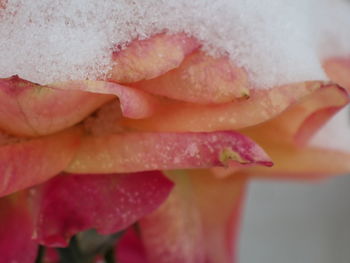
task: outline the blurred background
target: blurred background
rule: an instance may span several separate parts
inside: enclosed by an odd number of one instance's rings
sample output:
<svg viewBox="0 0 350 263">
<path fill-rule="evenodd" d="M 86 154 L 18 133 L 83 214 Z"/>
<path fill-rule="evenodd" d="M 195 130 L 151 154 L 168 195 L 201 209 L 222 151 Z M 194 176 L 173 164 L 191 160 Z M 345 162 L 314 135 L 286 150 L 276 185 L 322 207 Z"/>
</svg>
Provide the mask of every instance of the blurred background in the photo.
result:
<svg viewBox="0 0 350 263">
<path fill-rule="evenodd" d="M 350 176 L 339 176 L 322 181 L 312 182 L 302 182 L 259 180 L 255 180 L 250 183 L 248 189 L 242 224 L 239 254 L 239 263 L 350 263 Z"/>
</svg>

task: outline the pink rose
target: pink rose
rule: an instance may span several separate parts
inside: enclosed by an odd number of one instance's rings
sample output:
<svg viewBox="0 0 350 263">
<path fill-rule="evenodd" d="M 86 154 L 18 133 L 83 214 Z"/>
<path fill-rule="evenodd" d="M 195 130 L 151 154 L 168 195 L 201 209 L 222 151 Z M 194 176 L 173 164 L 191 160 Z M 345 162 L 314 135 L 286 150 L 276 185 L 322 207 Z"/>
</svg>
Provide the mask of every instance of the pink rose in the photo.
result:
<svg viewBox="0 0 350 263">
<path fill-rule="evenodd" d="M 158 34 L 146 40 L 135 40 L 125 49 L 113 54 L 115 65 L 107 79 L 70 81 L 42 86 L 14 76 L 0 80 L 0 226 L 0 262 L 34 262 L 38 244 L 50 247 L 65 247 L 73 235 L 93 227 L 104 235 L 127 229 L 126 233 L 116 248 L 120 262 L 156 263 L 167 262 L 232 262 L 235 254 L 232 249 L 235 241 L 231 233 L 238 233 L 240 213 L 246 182 L 253 176 L 275 176 L 299 179 L 311 179 L 350 172 L 349 153 L 312 146 L 309 142 L 313 135 L 336 113 L 349 103 L 349 60 L 337 59 L 325 61 L 325 69 L 333 81 L 329 83 L 318 81 L 297 83 L 260 90 L 252 86 L 246 71 L 236 66 L 226 57 L 214 58 L 202 52 L 198 41 L 183 34 Z M 137 222 L 140 232 L 135 232 L 131 226 Z"/>
</svg>

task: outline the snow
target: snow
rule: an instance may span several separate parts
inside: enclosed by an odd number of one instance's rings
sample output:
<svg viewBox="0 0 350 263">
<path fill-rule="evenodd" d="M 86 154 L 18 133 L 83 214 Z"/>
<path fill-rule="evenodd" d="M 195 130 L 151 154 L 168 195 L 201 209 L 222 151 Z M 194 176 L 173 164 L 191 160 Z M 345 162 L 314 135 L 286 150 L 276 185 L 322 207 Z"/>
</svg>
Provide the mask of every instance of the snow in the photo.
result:
<svg viewBox="0 0 350 263">
<path fill-rule="evenodd" d="M 105 78 L 112 66 L 111 53 L 116 45 L 129 42 L 136 38 L 143 39 L 164 31 L 171 33 L 184 32 L 201 40 L 205 51 L 214 56 L 228 55 L 234 63 L 245 68 L 256 86 L 264 88 L 286 83 L 310 80 L 327 80 L 321 65 L 323 59 L 330 56 L 350 55 L 350 1 L 344 0 L 214 0 L 108 0 L 104 1 L 92 0 L 8 0 L 5 8 L 0 10 L 0 77 L 7 77 L 17 74 L 26 79 L 43 84 L 74 79 L 98 79 Z"/>
</svg>

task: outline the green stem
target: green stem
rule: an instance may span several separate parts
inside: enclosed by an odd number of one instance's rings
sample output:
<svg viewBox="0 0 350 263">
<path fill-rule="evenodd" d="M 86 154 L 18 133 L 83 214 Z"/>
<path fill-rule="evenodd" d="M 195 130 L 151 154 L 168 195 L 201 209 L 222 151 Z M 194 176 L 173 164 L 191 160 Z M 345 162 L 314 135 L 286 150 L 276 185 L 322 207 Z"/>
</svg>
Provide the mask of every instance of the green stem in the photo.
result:
<svg viewBox="0 0 350 263">
<path fill-rule="evenodd" d="M 72 237 L 72 238 L 68 247 L 66 248 L 59 248 L 57 249 L 60 255 L 61 260 L 60 263 L 86 263 L 88 262 L 84 257 L 80 250 L 76 237 Z"/>
<path fill-rule="evenodd" d="M 108 263 L 117 263 L 115 257 L 115 253 L 114 248 L 110 248 L 110 249 L 106 251 L 105 255 L 104 259 L 105 257 L 105 262 Z"/>
<path fill-rule="evenodd" d="M 45 247 L 44 247 L 40 245 L 39 244 L 37 255 L 37 259 L 36 257 L 35 263 L 42 263 L 43 261 L 44 256 L 45 252 Z"/>
</svg>

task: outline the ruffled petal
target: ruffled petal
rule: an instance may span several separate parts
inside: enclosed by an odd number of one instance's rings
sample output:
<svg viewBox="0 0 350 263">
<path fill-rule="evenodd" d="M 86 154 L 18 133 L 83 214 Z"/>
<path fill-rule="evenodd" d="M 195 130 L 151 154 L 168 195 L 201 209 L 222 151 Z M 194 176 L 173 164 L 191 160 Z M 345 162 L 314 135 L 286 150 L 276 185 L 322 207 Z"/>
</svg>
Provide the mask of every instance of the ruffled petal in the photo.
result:
<svg viewBox="0 0 350 263">
<path fill-rule="evenodd" d="M 170 263 L 213 263 L 217 262 L 224 263 L 230 263 L 234 262 L 235 252 L 234 253 L 235 240 L 237 237 L 241 202 L 245 184 L 245 180 L 230 178 L 223 180 L 217 180 L 210 174 L 206 172 L 197 172 L 189 176 L 176 174 L 170 178 L 176 182 L 176 186 L 169 198 L 160 208 L 150 215 L 140 220 L 140 226 L 143 242 L 146 249 L 146 253 L 150 263 L 161 263 L 165 262 Z"/>
<path fill-rule="evenodd" d="M 15 195 L 0 199 L 0 262 L 5 263 L 19 262 L 22 263 L 33 263 L 35 260 L 38 248 L 37 243 L 32 240 L 33 223 L 27 202 L 27 193 L 20 193 Z"/>
<path fill-rule="evenodd" d="M 242 97 L 249 97 L 249 86 L 247 74 L 243 69 L 233 65 L 228 58 L 224 57 L 220 58 L 214 58 L 205 54 L 204 52 L 200 51 L 188 56 L 179 67 L 164 74 L 154 79 L 139 82 L 131 85 L 134 87 L 140 88 L 151 93 L 164 96 L 173 99 L 195 103 L 208 104 L 214 104 L 230 102 Z"/>
<path fill-rule="evenodd" d="M 305 97 L 297 103 L 292 106 L 280 115 L 273 119 L 259 125 L 242 130 L 243 133 L 246 134 L 255 139 L 263 145 L 265 145 L 271 141 L 293 143 L 300 145 L 305 145 L 313 135 L 318 130 L 335 114 L 346 105 L 350 102 L 349 94 L 341 87 L 334 85 L 326 85 Z"/>
<path fill-rule="evenodd" d="M 341 86 L 349 90 L 350 92 L 350 57 L 346 58 L 334 58 L 326 60 L 323 65 L 326 72 L 330 79 Z"/>
<path fill-rule="evenodd" d="M 154 113 L 155 109 L 158 104 L 158 99 L 151 95 L 150 95 L 143 91 L 120 85 L 115 83 L 103 81 L 69 81 L 71 82 L 59 83 L 55 83 L 50 86 L 57 89 L 70 90 L 76 90 L 89 92 L 101 94 L 111 94 L 117 96 L 120 102 L 120 106 L 123 114 L 126 117 L 134 119 L 138 119 L 145 118 L 150 116 Z"/>
<path fill-rule="evenodd" d="M 339 110 L 349 103 L 349 94 L 343 89 L 335 85 L 327 85 L 306 97 L 301 101 L 291 107 L 277 118 L 257 126 L 242 130 L 242 133 L 251 137 L 261 145 L 271 157 L 275 165 L 270 169 L 262 169 L 253 167 L 246 170 L 248 174 L 252 174 L 260 176 L 278 176 L 282 178 L 286 178 L 315 179 L 335 174 L 342 174 L 350 172 L 350 166 L 349 164 L 350 154 L 344 152 L 323 148 L 310 146 L 308 143 L 310 138 Z"/>
<path fill-rule="evenodd" d="M 187 54 L 189 54 L 200 46 L 197 40 L 182 33 L 172 35 L 164 34 L 157 35 L 145 40 L 135 40 L 123 50 L 114 53 L 113 59 L 115 63 L 112 70 L 110 79 L 116 82 L 123 83 L 128 83 L 157 77 L 162 74 L 179 66 Z"/>
<path fill-rule="evenodd" d="M 131 225 L 141 217 L 151 212 L 161 204 L 167 197 L 173 186 L 172 182 L 170 181 L 159 172 L 144 172 L 132 174 L 84 175 L 63 174 L 54 178 L 45 184 L 36 189 L 35 202 L 37 206 L 36 240 L 42 244 L 49 246 L 61 247 L 67 245 L 70 237 L 80 231 L 93 228 L 103 234 L 110 234 L 121 230 Z"/>
<path fill-rule="evenodd" d="M 81 130 L 73 127 L 72 129 L 64 131 L 60 133 L 48 136 L 0 146 L 0 197 L 8 194 L 33 185 L 38 184 L 56 175 L 64 169 L 72 159 L 79 145 L 80 141 Z"/>
<path fill-rule="evenodd" d="M 348 92 L 339 87 L 334 86 L 327 90 L 323 90 L 316 94 L 319 106 L 314 108 L 314 112 L 311 114 L 302 122 L 294 136 L 294 140 L 297 144 L 302 145 L 309 143 L 309 140 L 332 118 L 347 105 L 348 105 L 350 101 L 350 97 Z"/>
<path fill-rule="evenodd" d="M 100 137 L 88 136 L 83 139 L 81 146 L 75 158 L 66 170 L 73 173 L 97 173 L 130 172 L 152 170 L 196 168 L 203 168 L 215 166 L 226 166 L 235 163 L 246 165 L 256 164 L 261 165 L 271 166 L 272 162 L 260 147 L 248 138 L 234 131 L 222 131 L 224 132 L 201 133 L 123 133 Z"/>
<path fill-rule="evenodd" d="M 309 142 L 310 145 L 323 148 L 336 150 L 348 153 L 350 153 L 350 121 L 349 123 L 350 104 L 343 108 L 338 112 L 320 129 L 317 132 L 311 139 Z"/>
<path fill-rule="evenodd" d="M 149 118 L 141 120 L 135 120 L 125 119 L 123 122 L 126 126 L 141 130 L 154 131 L 208 131 L 238 129 L 259 124 L 275 117 L 292 105 L 304 97 L 318 89 L 322 84 L 318 82 L 312 82 L 308 83 L 302 83 L 264 90 L 252 90 L 249 99 L 241 101 L 234 102 L 216 105 L 201 105 L 189 103 L 171 101 L 167 101 L 162 105 L 159 106 L 155 114 Z"/>
<path fill-rule="evenodd" d="M 85 92 L 68 90 L 64 91 L 55 89 L 45 86 L 41 86 L 19 78 L 16 76 L 6 79 L 0 79 L 0 127 L 10 133 L 23 136 L 38 136 L 50 134 L 64 129 L 77 123 L 103 104 L 113 97 L 107 95 L 95 94 Z"/>
</svg>

